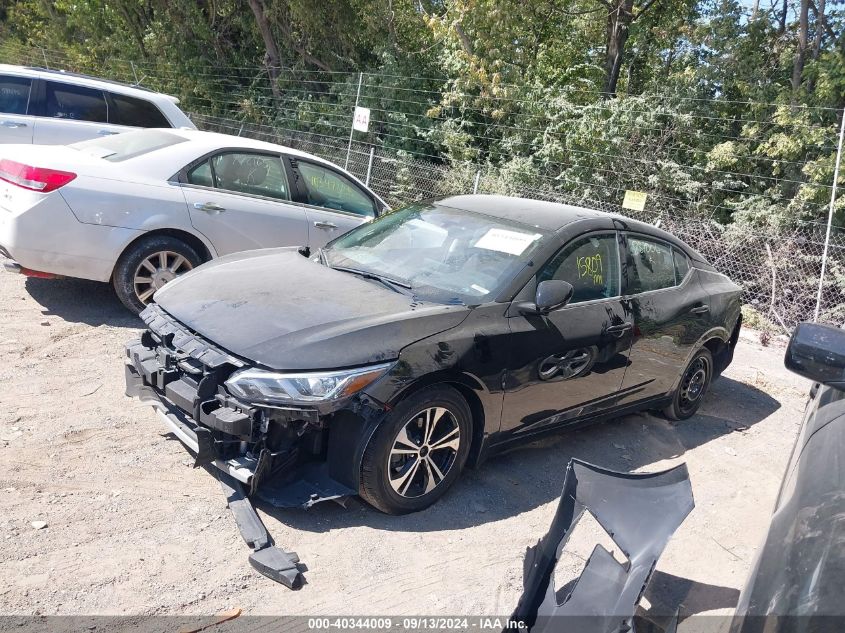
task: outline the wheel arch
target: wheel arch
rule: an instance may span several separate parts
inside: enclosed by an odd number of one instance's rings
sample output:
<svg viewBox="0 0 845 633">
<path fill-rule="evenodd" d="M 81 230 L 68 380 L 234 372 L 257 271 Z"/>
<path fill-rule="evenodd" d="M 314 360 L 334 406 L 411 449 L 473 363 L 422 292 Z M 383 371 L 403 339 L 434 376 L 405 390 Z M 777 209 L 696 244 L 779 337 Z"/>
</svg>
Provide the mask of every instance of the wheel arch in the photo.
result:
<svg viewBox="0 0 845 633">
<path fill-rule="evenodd" d="M 489 393 L 476 377 L 466 374 L 457 374 L 446 372 L 439 372 L 428 376 L 423 380 L 416 381 L 400 392 L 391 400 L 390 404 L 393 408 L 399 403 L 426 388 L 441 385 L 447 386 L 458 392 L 468 404 L 471 415 L 472 437 L 467 460 L 468 465 L 475 466 L 483 459 L 484 440 L 487 434 L 486 429 L 488 418 L 480 393 L 485 394 Z"/>
<path fill-rule="evenodd" d="M 714 366 L 715 364 L 715 358 L 714 349 L 718 350 L 726 347 L 730 339 L 728 331 L 723 327 L 716 327 L 709 330 L 703 335 L 698 340 L 695 344 L 691 346 L 684 362 L 683 366 L 674 381 L 671 389 L 668 393 L 673 394 L 677 389 L 689 364 L 695 355 L 702 349 L 707 349 L 714 358 Z"/>
<path fill-rule="evenodd" d="M 167 228 L 158 228 L 143 233 L 135 237 L 123 246 L 112 268 L 111 278 L 114 279 L 114 272 L 120 259 L 129 249 L 140 241 L 153 237 L 162 236 L 170 237 L 181 240 L 195 250 L 204 264 L 217 256 L 212 246 L 197 235 L 183 229 Z"/>
</svg>

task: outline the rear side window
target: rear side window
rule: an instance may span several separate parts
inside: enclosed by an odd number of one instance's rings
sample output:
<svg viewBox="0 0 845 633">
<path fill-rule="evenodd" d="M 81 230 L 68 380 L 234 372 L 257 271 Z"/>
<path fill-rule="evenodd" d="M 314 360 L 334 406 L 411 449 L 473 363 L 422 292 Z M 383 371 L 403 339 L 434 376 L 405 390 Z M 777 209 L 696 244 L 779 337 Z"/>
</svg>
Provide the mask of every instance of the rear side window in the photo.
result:
<svg viewBox="0 0 845 633">
<path fill-rule="evenodd" d="M 101 90 L 48 81 L 46 85 L 45 116 L 55 118 L 104 123 L 108 122 L 108 109 L 104 94 Z"/>
<path fill-rule="evenodd" d="M 273 155 L 231 152 L 217 155 L 210 160 L 216 188 L 241 193 L 269 197 L 282 200 L 289 200 L 289 190 L 285 171 L 280 156 Z M 205 184 L 194 180 L 203 178 L 206 172 L 202 169 L 198 174 L 196 168 L 189 176 L 189 181 L 195 184 Z"/>
<path fill-rule="evenodd" d="M 303 177 L 306 189 L 308 204 L 329 209 L 353 213 L 367 217 L 375 217 L 375 208 L 372 199 L 350 180 L 328 168 L 307 162 L 298 160 L 296 164 L 299 171 Z"/>
<path fill-rule="evenodd" d="M 27 113 L 28 104 L 30 95 L 31 83 L 30 79 L 5 75 L 0 75 L 0 113 L 23 115 Z"/>
<path fill-rule="evenodd" d="M 120 162 L 175 145 L 186 141 L 188 139 L 173 133 L 156 130 L 137 130 L 109 136 L 87 140 L 70 145 L 72 148 L 111 162 Z"/>
<path fill-rule="evenodd" d="M 629 235 L 627 240 L 628 248 L 627 262 L 628 276 L 628 294 L 634 294 L 666 288 L 676 285 L 676 273 L 672 250 L 669 245 L 659 242 L 634 237 Z"/>
<path fill-rule="evenodd" d="M 607 234 L 593 235 L 577 239 L 567 245 L 547 263 L 538 275 L 538 282 L 553 279 L 568 281 L 573 287 L 574 291 L 571 303 L 615 297 L 620 295 L 620 284 L 618 246 L 616 234 Z"/>
<path fill-rule="evenodd" d="M 111 93 L 111 98 L 114 105 L 113 111 L 109 113 L 109 122 L 118 125 L 151 128 L 173 127 L 157 107 L 151 102 L 137 98 L 119 94 Z"/>
<path fill-rule="evenodd" d="M 209 161 L 205 161 L 192 169 L 188 172 L 187 177 L 188 182 L 191 184 L 207 187 L 213 187 L 214 185 L 212 170 Z"/>
</svg>

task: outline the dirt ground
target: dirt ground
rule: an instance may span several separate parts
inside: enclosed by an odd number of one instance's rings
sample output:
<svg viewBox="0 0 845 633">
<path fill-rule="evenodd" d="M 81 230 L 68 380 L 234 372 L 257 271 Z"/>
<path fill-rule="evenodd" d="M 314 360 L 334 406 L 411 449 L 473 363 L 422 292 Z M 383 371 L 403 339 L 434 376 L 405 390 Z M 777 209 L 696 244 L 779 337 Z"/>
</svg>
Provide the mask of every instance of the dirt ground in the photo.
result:
<svg viewBox="0 0 845 633">
<path fill-rule="evenodd" d="M 29 279 L 0 273 L 0 578 L 0 614 L 209 614 L 240 606 L 245 614 L 384 615 L 510 614 L 520 596 L 524 551 L 547 531 L 558 502 L 567 461 L 573 456 L 621 471 L 655 471 L 686 461 L 697 505 L 660 558 L 650 602 L 683 602 L 685 612 L 731 612 L 767 526 L 777 489 L 800 421 L 809 384 L 783 369 L 783 348 L 762 348 L 751 333 L 744 336 L 726 376 L 714 384 L 701 413 L 678 425 L 645 413 L 559 435 L 493 460 L 464 476 L 443 500 L 425 512 L 403 517 L 387 517 L 356 501 L 347 508 L 328 502 L 306 511 L 260 507 L 269 530 L 280 546 L 297 552 L 308 567 L 306 587 L 295 593 L 259 575 L 247 563 L 248 552 L 226 507 L 218 482 L 207 471 L 191 468 L 191 460 L 179 442 L 167 436 L 151 410 L 124 396 L 122 343 L 135 335 L 141 322 L 124 311 L 107 286 L 88 282 Z M 572 566 L 588 544 L 573 540 Z"/>
</svg>

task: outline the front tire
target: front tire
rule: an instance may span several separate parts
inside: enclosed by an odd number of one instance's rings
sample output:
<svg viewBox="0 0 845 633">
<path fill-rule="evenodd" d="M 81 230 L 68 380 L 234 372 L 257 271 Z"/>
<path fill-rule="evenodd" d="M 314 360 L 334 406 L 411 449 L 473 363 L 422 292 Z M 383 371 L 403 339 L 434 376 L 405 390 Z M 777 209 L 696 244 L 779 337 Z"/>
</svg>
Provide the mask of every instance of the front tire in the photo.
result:
<svg viewBox="0 0 845 633">
<path fill-rule="evenodd" d="M 164 235 L 156 235 L 143 238 L 132 244 L 123 253 L 116 264 L 112 281 L 116 294 L 125 307 L 136 315 L 142 311 L 152 298 L 155 291 L 173 279 L 191 270 L 203 261 L 193 248 L 179 239 Z"/>
<path fill-rule="evenodd" d="M 399 515 L 423 510 L 439 499 L 457 479 L 467 459 L 472 437 L 471 411 L 465 399 L 455 390 L 446 386 L 434 386 L 426 388 L 402 402 L 390 413 L 377 429 L 365 450 L 362 462 L 360 495 L 366 502 L 385 513 Z"/>
<path fill-rule="evenodd" d="M 714 367 L 712 355 L 708 349 L 704 348 L 696 353 L 684 371 L 680 382 L 673 396 L 672 403 L 664 409 L 664 415 L 671 420 L 683 420 L 692 417 L 698 410 L 704 397 L 709 389 L 713 376 Z"/>
</svg>

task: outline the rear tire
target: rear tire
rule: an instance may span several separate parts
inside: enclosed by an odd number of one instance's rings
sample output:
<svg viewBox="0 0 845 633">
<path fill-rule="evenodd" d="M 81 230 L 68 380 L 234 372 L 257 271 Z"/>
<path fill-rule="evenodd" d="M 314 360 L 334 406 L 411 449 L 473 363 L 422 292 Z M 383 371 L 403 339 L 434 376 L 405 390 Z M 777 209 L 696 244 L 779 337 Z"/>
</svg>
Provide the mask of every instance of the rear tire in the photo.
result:
<svg viewBox="0 0 845 633">
<path fill-rule="evenodd" d="M 709 389 L 713 377 L 714 365 L 711 352 L 705 348 L 701 348 L 693 357 L 685 369 L 680 382 L 673 396 L 672 402 L 663 411 L 664 415 L 671 420 L 682 420 L 690 418 L 696 413 Z"/>
<path fill-rule="evenodd" d="M 398 405 L 377 428 L 364 453 L 362 463 L 360 495 L 366 502 L 385 513 L 399 515 L 423 510 L 439 499 L 457 479 L 466 461 L 472 439 L 472 422 L 471 411 L 465 399 L 455 390 L 446 386 L 433 386 L 423 389 Z"/>
<path fill-rule="evenodd" d="M 118 260 L 113 273 L 112 283 L 118 297 L 125 307 L 135 314 L 140 313 L 147 305 L 158 288 L 202 263 L 201 258 L 193 248 L 179 239 L 164 235 L 156 235 L 143 238 L 130 245 Z"/>
</svg>

